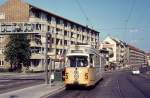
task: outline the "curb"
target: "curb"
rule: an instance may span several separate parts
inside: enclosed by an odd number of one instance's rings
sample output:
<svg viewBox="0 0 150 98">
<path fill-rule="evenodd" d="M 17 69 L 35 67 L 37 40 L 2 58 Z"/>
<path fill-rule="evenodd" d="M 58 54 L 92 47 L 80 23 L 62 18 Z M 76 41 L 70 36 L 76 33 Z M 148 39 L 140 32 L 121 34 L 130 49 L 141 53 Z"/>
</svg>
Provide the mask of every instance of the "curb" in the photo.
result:
<svg viewBox="0 0 150 98">
<path fill-rule="evenodd" d="M 59 88 L 55 88 L 57 89 L 52 90 L 47 94 L 44 95 L 38 98 L 48 98 L 46 97 L 51 96 L 60 92 L 64 90 L 65 90 L 65 85 L 64 85 Z"/>
</svg>

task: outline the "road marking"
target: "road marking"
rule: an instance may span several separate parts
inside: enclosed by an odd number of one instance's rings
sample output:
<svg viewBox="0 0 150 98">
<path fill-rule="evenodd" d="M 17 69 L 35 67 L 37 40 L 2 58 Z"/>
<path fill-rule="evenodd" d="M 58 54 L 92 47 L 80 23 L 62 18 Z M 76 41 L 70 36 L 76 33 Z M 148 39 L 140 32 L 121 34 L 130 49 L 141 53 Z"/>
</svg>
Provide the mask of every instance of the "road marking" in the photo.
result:
<svg viewBox="0 0 150 98">
<path fill-rule="evenodd" d="M 0 84 L 0 87 L 4 87 L 5 85 Z"/>
<path fill-rule="evenodd" d="M 0 80 L 0 82 L 6 82 L 11 81 L 13 80 Z"/>
<path fill-rule="evenodd" d="M 124 98 L 124 97 L 121 90 L 119 80 L 115 81 L 117 82 L 117 88 L 119 93 L 118 93 L 120 97 L 120 98 Z"/>
<path fill-rule="evenodd" d="M 107 87 L 112 80 L 112 78 L 109 78 L 108 80 L 104 82 L 104 84 L 100 87 Z"/>
</svg>

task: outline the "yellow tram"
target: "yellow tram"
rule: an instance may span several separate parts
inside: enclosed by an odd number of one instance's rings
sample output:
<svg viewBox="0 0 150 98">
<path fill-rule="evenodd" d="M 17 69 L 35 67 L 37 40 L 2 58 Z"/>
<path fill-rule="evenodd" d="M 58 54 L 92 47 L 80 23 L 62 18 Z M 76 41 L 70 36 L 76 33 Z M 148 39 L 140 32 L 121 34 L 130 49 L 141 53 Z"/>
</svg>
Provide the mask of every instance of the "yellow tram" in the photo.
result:
<svg viewBox="0 0 150 98">
<path fill-rule="evenodd" d="M 68 50 L 66 56 L 66 62 L 64 72 L 64 80 L 66 87 L 67 87 L 71 85 L 79 85 L 87 87 L 95 85 L 98 81 L 102 78 L 104 70 L 103 58 L 102 57 L 99 53 L 99 51 L 94 48 L 90 45 L 72 45 Z"/>
</svg>

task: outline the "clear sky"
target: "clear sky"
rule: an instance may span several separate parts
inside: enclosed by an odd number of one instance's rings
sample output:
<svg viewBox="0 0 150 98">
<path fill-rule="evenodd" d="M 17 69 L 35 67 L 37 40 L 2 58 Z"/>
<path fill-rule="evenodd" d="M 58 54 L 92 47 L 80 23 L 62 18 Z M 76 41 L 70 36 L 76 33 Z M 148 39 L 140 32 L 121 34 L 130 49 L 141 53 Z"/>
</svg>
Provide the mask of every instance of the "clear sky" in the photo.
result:
<svg viewBox="0 0 150 98">
<path fill-rule="evenodd" d="M 47 10 L 54 13 L 64 17 L 80 23 L 84 25 L 88 24 L 90 26 L 92 25 L 94 29 L 95 29 L 102 33 L 100 34 L 101 40 L 105 38 L 108 34 L 109 35 L 113 37 L 116 37 L 133 45 L 148 52 L 150 51 L 150 38 L 149 40 L 150 34 L 150 0 L 24 0 L 31 4 Z M 89 21 L 88 21 L 83 13 L 83 9 L 86 15 L 89 19 Z M 0 4 L 1 4 L 7 0 L 0 0 Z M 81 7 L 78 7 L 80 3 Z"/>
</svg>

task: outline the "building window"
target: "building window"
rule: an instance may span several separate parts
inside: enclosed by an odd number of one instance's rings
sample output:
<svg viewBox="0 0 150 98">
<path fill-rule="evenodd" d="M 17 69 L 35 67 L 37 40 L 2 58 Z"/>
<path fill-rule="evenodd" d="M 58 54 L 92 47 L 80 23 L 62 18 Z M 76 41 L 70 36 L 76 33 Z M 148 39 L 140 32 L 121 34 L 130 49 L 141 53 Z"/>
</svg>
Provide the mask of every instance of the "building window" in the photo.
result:
<svg viewBox="0 0 150 98">
<path fill-rule="evenodd" d="M 77 34 L 77 38 L 78 40 L 80 35 L 78 34 Z"/>
<path fill-rule="evenodd" d="M 64 45 L 67 46 L 67 40 L 64 40 Z"/>
<path fill-rule="evenodd" d="M 71 32 L 71 38 L 73 38 L 73 32 Z"/>
<path fill-rule="evenodd" d="M 47 20 L 50 24 L 51 22 L 51 18 L 48 14 L 47 16 Z"/>
<path fill-rule="evenodd" d="M 4 38 L 3 36 L 0 36 L 0 43 L 2 43 Z"/>
<path fill-rule="evenodd" d="M 5 13 L 1 12 L 0 13 L 0 19 L 5 19 Z"/>
<path fill-rule="evenodd" d="M 67 27 L 67 23 L 68 22 L 64 21 L 64 26 Z"/>
<path fill-rule="evenodd" d="M 4 65 L 4 61 L 2 60 L 0 60 L 0 66 L 3 66 Z"/>
<path fill-rule="evenodd" d="M 71 44 L 74 44 L 74 41 L 71 41 Z"/>
<path fill-rule="evenodd" d="M 0 48 L 0 54 L 4 53 L 4 48 Z"/>
<path fill-rule="evenodd" d="M 60 44 L 59 43 L 59 39 L 56 39 L 56 45 Z"/>
<path fill-rule="evenodd" d="M 84 40 L 84 38 L 86 37 L 82 36 L 82 40 Z"/>
<path fill-rule="evenodd" d="M 64 31 L 64 36 L 67 36 L 67 31 Z"/>
<path fill-rule="evenodd" d="M 52 38 L 52 45 L 54 42 L 54 38 Z"/>
<path fill-rule="evenodd" d="M 62 45 L 62 38 L 60 41 L 60 45 Z"/>
</svg>

